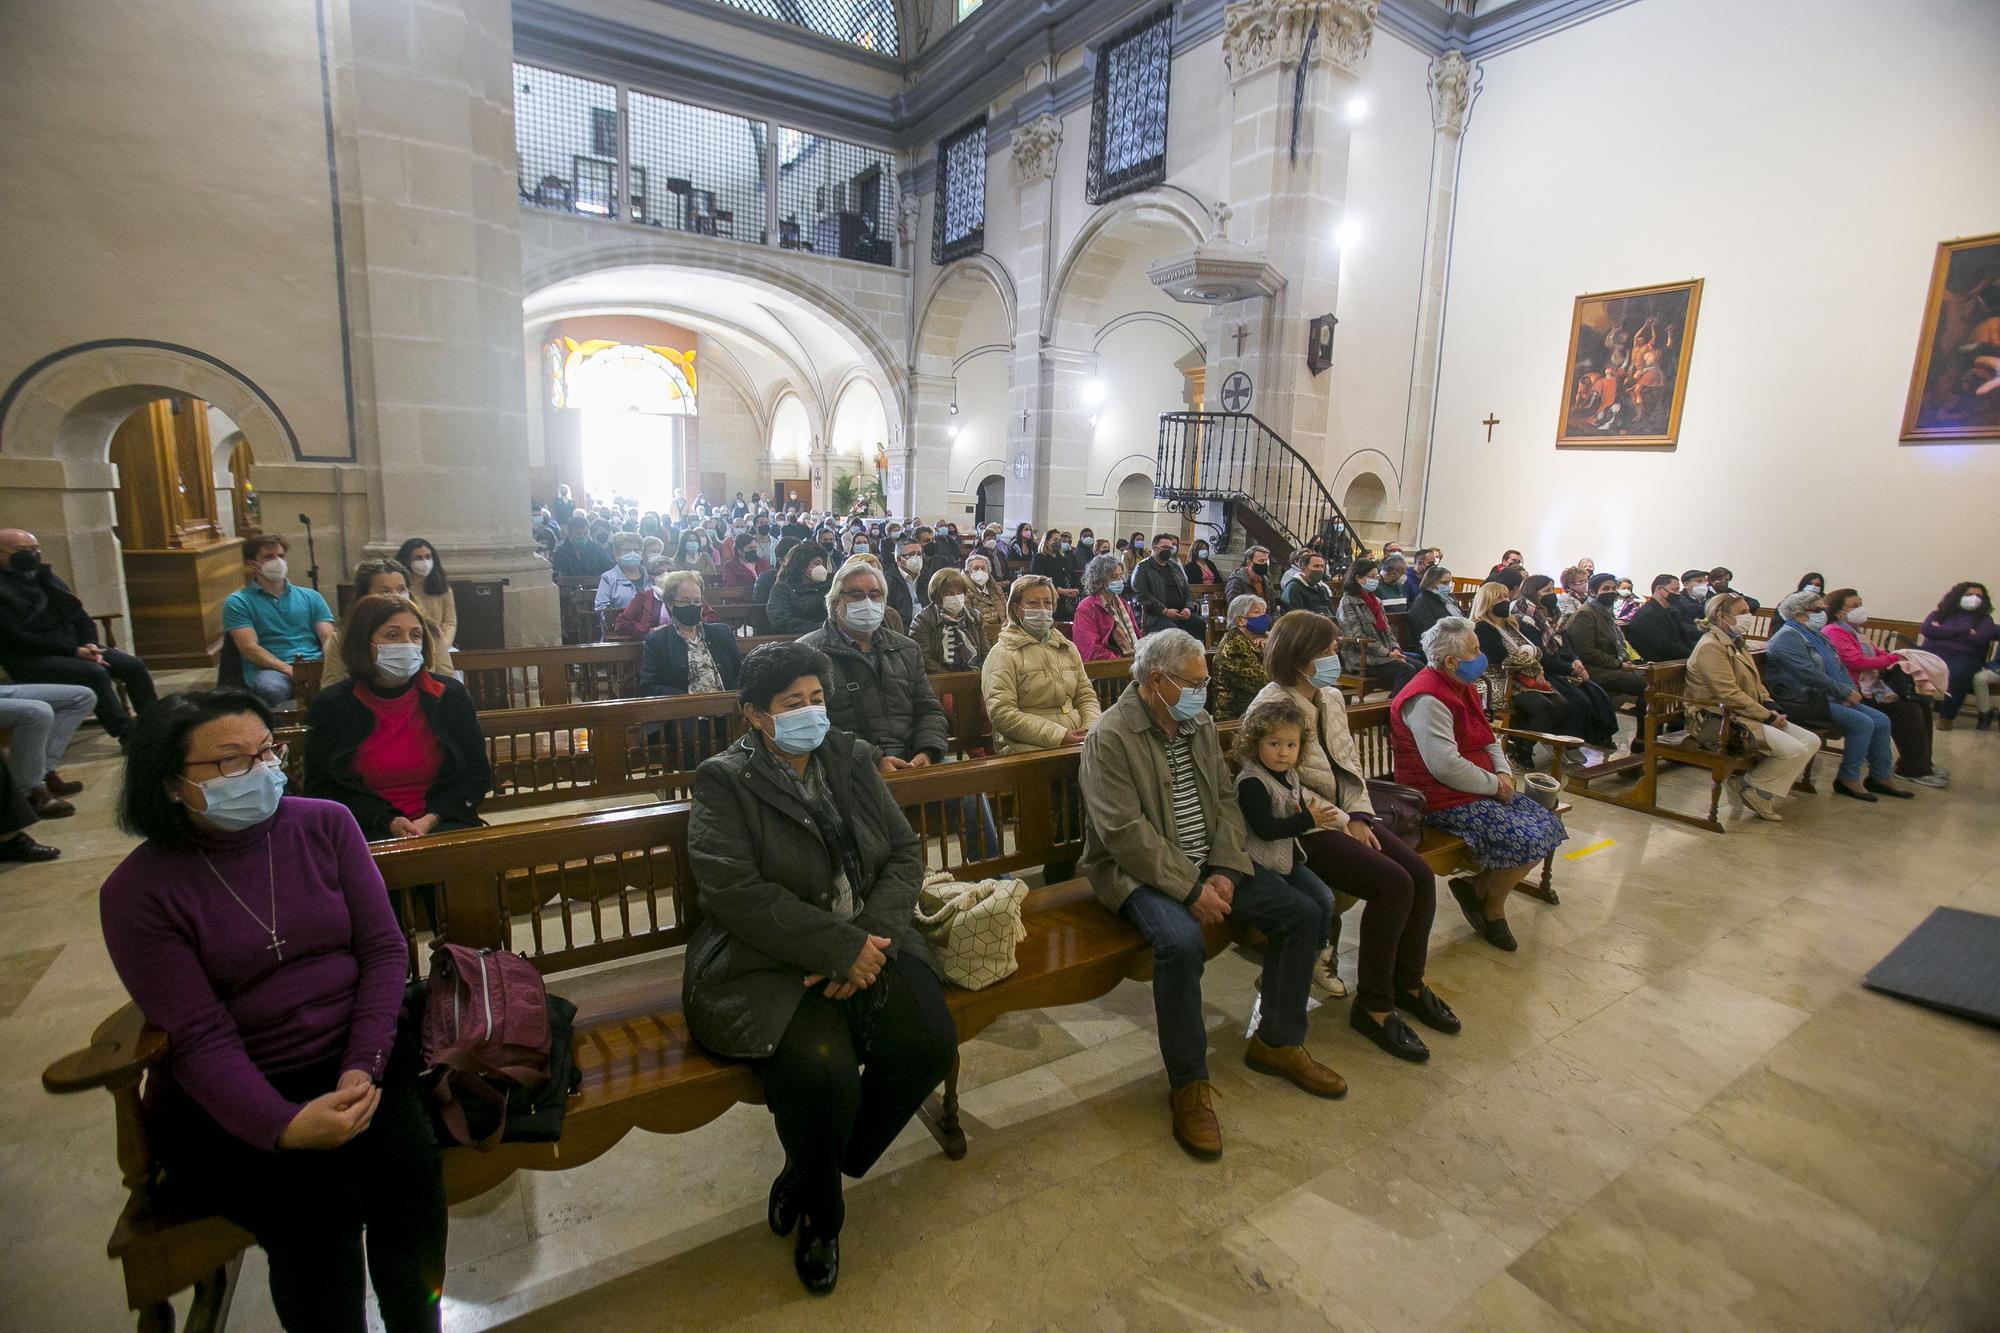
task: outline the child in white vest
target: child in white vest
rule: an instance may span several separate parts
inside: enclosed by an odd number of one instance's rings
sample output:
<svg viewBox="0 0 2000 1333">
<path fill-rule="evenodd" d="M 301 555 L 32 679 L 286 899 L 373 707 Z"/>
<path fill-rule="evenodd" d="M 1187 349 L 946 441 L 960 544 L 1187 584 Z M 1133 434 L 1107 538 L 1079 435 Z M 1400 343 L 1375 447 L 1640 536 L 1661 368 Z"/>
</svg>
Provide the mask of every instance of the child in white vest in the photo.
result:
<svg viewBox="0 0 2000 1333">
<path fill-rule="evenodd" d="M 1303 788 L 1296 770 L 1304 735 L 1314 723 L 1300 707 L 1287 699 L 1273 697 L 1255 705 L 1243 718 L 1233 749 L 1239 765 L 1237 795 L 1246 827 L 1246 847 L 1254 863 L 1308 893 L 1317 894 L 1326 888 L 1308 867 L 1296 839 L 1319 829 L 1338 829 L 1343 821 L 1340 812 Z"/>
</svg>

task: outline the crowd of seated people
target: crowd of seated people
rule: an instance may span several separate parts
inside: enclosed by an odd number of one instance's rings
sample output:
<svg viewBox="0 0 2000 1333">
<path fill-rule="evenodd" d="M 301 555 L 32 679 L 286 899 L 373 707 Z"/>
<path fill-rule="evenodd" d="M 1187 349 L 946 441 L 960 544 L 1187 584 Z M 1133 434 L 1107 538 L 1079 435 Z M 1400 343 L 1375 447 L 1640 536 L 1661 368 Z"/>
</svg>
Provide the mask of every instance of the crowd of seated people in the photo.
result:
<svg viewBox="0 0 2000 1333">
<path fill-rule="evenodd" d="M 1447 886 L 1477 939 L 1511 952 L 1511 891 L 1568 837 L 1561 818 L 1523 789 L 1533 752 L 1506 749 L 1492 719 L 1504 699 L 1514 723 L 1612 748 L 1621 697 L 1642 708 L 1645 662 L 1685 660 L 1690 731 L 1754 758 L 1731 786 L 1746 810 L 1772 821 L 1829 731 L 1845 741 L 1836 793 L 1869 803 L 1944 784 L 1930 736 L 1975 695 L 1985 729 L 1993 622 L 1984 584 L 1959 584 L 1923 625 L 1922 654 L 1874 647 L 1861 594 L 1813 574 L 1779 603 L 1761 663 L 1747 641 L 1754 605 L 1719 567 L 1640 582 L 1577 562 L 1568 589 L 1509 552 L 1462 611 L 1438 549 L 1356 560 L 1336 582 L 1314 550 L 1274 589 L 1271 551 L 1253 546 L 1228 570 L 1202 542 L 1183 563 L 1172 533 L 1110 540 L 952 523 L 863 522 L 750 501 L 680 503 L 594 535 L 597 513 L 561 493 L 568 538 L 550 545 L 600 587 L 624 637 L 639 640 L 642 695 L 734 694 L 746 729 L 699 765 L 687 848 L 702 906 L 682 994 L 694 1039 L 756 1071 L 785 1153 L 767 1208 L 808 1290 L 829 1291 L 839 1280 L 842 1176 L 865 1175 L 951 1068 L 956 1036 L 931 954 L 912 922 L 925 851 L 883 778 L 949 760 L 952 728 L 930 676 L 974 670 L 998 754 L 1077 748 L 1082 877 L 1148 943 L 1170 1134 L 1197 1158 L 1223 1153 L 1202 990 L 1209 927 L 1235 922 L 1261 933 L 1263 969 L 1245 1064 L 1317 1097 L 1341 1097 L 1347 1080 L 1309 1049 L 1308 1002 L 1348 996 L 1337 953 L 1345 910 L 1363 903 L 1349 1024 L 1390 1056 L 1417 1063 L 1433 1053 L 1416 1026 L 1455 1035 L 1463 1024 L 1426 978 L 1438 876 L 1376 809 L 1342 685 L 1385 690 L 1393 780 L 1423 796 L 1423 823 L 1460 841 L 1470 871 Z M 421 539 L 355 570 L 355 598 L 337 627 L 322 598 L 289 582 L 281 537 L 245 543 L 247 584 L 230 615 L 248 686 L 147 700 L 131 730 L 122 819 L 142 843 L 103 885 L 105 934 L 121 979 L 175 1050 L 158 1130 L 161 1159 L 189 1166 L 269 1254 L 273 1300 L 288 1327 L 358 1316 L 369 1276 L 390 1327 L 435 1327 L 446 1224 L 439 1164 L 416 1093 L 413 1034 L 397 1021 L 406 949 L 366 843 L 476 827 L 493 779 L 470 698 L 449 669 L 448 592 L 436 550 Z M 0 686 L 0 724 L 18 717 L 0 799 L 0 859 L 12 859 L 6 825 L 73 790 L 55 769 L 70 734 L 102 697 L 81 682 L 59 699 Z M 290 697 L 289 663 L 314 651 L 339 658 L 308 712 L 304 796 L 286 795 L 270 700 Z M 770 629 L 795 638 L 742 654 L 737 628 L 708 614 L 761 582 Z M 952 803 L 967 839 L 1000 846 L 984 796 Z M 1086 664 L 1118 659 L 1132 680 L 1103 707 Z M 45 589 L 41 615 L 87 633 Z M 1207 614 L 1223 622 L 1210 657 Z"/>
</svg>

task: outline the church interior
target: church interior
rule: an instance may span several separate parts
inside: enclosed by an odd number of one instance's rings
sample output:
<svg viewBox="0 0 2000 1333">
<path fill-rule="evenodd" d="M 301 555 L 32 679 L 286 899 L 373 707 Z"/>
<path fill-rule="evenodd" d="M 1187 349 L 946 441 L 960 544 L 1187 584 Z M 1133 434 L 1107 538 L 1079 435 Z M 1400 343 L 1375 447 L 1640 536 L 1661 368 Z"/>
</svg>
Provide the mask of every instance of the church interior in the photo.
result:
<svg viewBox="0 0 2000 1333">
<path fill-rule="evenodd" d="M 0 835 L 0 1122 L 0 1328 L 699 1329 L 2000 1330 L 2000 666 L 1988 580 L 2000 578 L 2000 174 L 1975 164 L 2000 31 L 1994 0 L 16 0 L 0 5 L 0 736 L 11 748 Z M 726 1048 L 708 1010 L 801 911 L 869 941 L 848 973 L 775 951 L 799 1013 L 847 1015 L 865 1122 L 884 1093 L 893 1005 L 937 995 L 950 1072 L 846 1161 L 844 1224 L 801 1204 L 796 1241 L 771 1237 L 803 1147 L 772 1047 Z M 390 935 L 394 1055 L 338 1064 L 342 1137 L 313 1142 L 298 1050 L 275 1031 L 366 1008 L 368 963 L 310 1003 L 283 989 L 287 854 L 223 839 L 220 791 L 269 770 L 270 807 L 325 815 Z M 469 1147 L 442 1108 L 469 1073 L 430 1059 L 441 964 L 499 953 L 577 1010 L 553 1042 L 581 1080 L 549 1130 Z M 356 1304 L 301 1276 L 251 1163 L 312 1157 L 300 1181 L 395 1130 L 389 1084 L 419 1119 L 438 1226 L 415 1321 L 395 1306 L 385 1185 L 360 1167 Z M 938 982 L 855 896 L 878 841 L 856 804 L 889 808 L 906 886 L 1019 880 L 1000 980 Z M 1437 899 L 1427 933 L 1321 869 L 1312 838 L 1346 827 L 1386 864 L 1392 789 L 1411 798 L 1401 892 Z M 1269 854 L 1332 894 L 1313 976 L 1252 909 Z M 857 733 L 850 691 L 935 737 L 855 736 L 860 796 L 821 750 L 784 771 L 791 708 Z M 794 833 L 827 847 L 834 904 L 730 915 Z M 1236 784 L 1296 712 L 1295 799 L 1300 828 L 1268 837 Z M 758 684 L 799 640 L 869 678 L 797 700 Z M 1461 812 L 1527 802 L 1560 839 L 1507 857 Z M 201 1090 L 223 1060 L 282 1113 L 260 1141 Z M 1168 1017 L 1170 981 L 1216 1068 L 1191 1111 Z M 1042 741 L 1012 727 L 1055 660 L 1080 684 Z M 1194 981 L 1124 893 L 1193 912 Z M 794 827 L 712 845 L 766 780 Z M 1198 881 L 1155 892 L 1114 805 Z M 1128 713 L 1158 754 L 1159 782 L 1112 765 Z M 1303 1046 L 1266 1042 L 1296 980 L 1307 998 Z M 231 1191 L 196 1202 L 195 1118 Z M 193 753 L 237 724 L 247 755 Z M 1352 1086 L 1306 1097 L 1317 1059 Z M 1310 752 L 1345 796 L 1311 797 Z M 1241 920 L 1202 915 L 1210 878 Z M 1397 949 L 1396 1005 L 1371 1000 Z"/>
</svg>

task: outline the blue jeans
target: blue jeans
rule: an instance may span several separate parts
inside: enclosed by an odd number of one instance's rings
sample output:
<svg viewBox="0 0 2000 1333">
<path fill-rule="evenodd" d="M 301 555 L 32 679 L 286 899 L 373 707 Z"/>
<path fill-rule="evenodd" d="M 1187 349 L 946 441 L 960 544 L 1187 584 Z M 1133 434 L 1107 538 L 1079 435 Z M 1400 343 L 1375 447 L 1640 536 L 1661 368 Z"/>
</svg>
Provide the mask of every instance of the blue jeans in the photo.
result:
<svg viewBox="0 0 2000 1333">
<path fill-rule="evenodd" d="M 288 703 L 294 696 L 294 683 L 292 678 L 279 671 L 271 669 L 256 669 L 249 678 L 248 687 L 267 704 L 275 708 Z"/>
<path fill-rule="evenodd" d="M 1886 782 L 1893 777 L 1894 767 L 1890 719 L 1886 714 L 1872 709 L 1831 701 L 1828 708 L 1832 721 L 1843 733 L 1843 752 L 1838 772 L 1839 780 L 1851 784 L 1861 779 L 1865 762 L 1869 777 Z"/>
<path fill-rule="evenodd" d="M 81 685 L 55 684 L 0 684 L 0 724 L 13 730 L 6 761 L 23 792 L 42 786 L 46 774 L 58 768 L 70 740 L 83 720 L 91 714 L 97 698 L 92 690 Z"/>
<path fill-rule="evenodd" d="M 1260 867 L 1236 888 L 1229 920 L 1256 927 L 1267 935 L 1259 1037 L 1274 1048 L 1302 1044 L 1306 1028 L 1306 1003 L 1313 962 L 1331 927 L 1333 893 L 1300 861 L 1288 877 Z M 1200 988 L 1207 952 L 1202 928 L 1181 901 L 1142 885 L 1125 900 L 1120 913 L 1154 946 L 1153 992 L 1161 1051 L 1171 1088 L 1207 1078 L 1207 1039 Z"/>
</svg>

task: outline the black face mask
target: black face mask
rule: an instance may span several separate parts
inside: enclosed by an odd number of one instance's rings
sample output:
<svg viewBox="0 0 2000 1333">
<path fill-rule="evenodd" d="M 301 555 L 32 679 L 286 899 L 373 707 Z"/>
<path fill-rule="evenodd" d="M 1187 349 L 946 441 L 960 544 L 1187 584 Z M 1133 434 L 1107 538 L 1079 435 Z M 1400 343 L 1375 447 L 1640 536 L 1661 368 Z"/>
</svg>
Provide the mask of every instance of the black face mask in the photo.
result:
<svg viewBox="0 0 2000 1333">
<path fill-rule="evenodd" d="M 670 608 L 670 614 L 673 620 L 682 626 L 691 627 L 700 624 L 702 617 L 702 608 L 700 603 L 689 605 L 677 605 Z"/>
<path fill-rule="evenodd" d="M 1607 609 L 1614 607 L 1618 599 L 1618 595 L 1615 588 L 1598 594 L 1595 599 L 1597 604 Z"/>
<path fill-rule="evenodd" d="M 16 572 L 26 574 L 34 572 L 39 566 L 39 554 L 30 548 L 12 552 L 8 560 L 9 567 Z"/>
<path fill-rule="evenodd" d="M 1164 563 L 1172 560 L 1174 553 L 1171 548 L 1161 548 L 1155 552 L 1155 558 Z"/>
<path fill-rule="evenodd" d="M 1251 567 L 1255 576 L 1261 579 L 1267 575 L 1269 567 L 1268 563 L 1259 562 L 1253 564 Z"/>
<path fill-rule="evenodd" d="M 1503 602 L 1495 605 L 1493 608 L 1493 614 L 1497 619 L 1504 620 L 1510 618 L 1512 611 L 1511 607 L 1507 604 Z"/>
<path fill-rule="evenodd" d="M 1559 614 L 1559 600 L 1554 594 L 1545 594 L 1539 598 L 1537 603 L 1544 614 L 1552 617 Z"/>
</svg>

